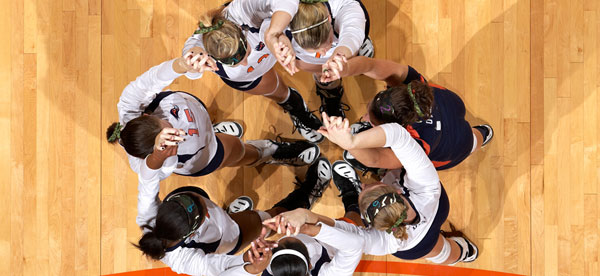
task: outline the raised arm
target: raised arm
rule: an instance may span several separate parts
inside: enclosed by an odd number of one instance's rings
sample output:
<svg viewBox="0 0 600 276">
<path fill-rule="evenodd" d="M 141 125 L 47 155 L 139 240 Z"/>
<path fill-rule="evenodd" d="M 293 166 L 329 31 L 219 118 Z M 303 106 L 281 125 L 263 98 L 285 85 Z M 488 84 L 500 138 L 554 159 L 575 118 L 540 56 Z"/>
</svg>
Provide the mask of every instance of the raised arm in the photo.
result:
<svg viewBox="0 0 600 276">
<path fill-rule="evenodd" d="M 367 229 L 342 221 L 335 221 L 335 227 L 343 230 L 349 232 L 360 235 L 364 240 L 364 246 L 363 248 L 364 254 L 381 256 L 391 254 L 397 252 L 399 248 L 397 240 L 393 235 L 380 230 L 372 229 Z"/>
<path fill-rule="evenodd" d="M 361 56 L 357 56 L 348 60 L 347 63 L 340 72 L 340 77 L 354 76 L 363 74 L 373 79 L 385 81 L 389 86 L 396 86 L 404 82 L 408 74 L 408 66 L 390 61 L 381 59 L 375 59 Z M 324 79 L 321 81 L 333 81 L 339 78 L 333 74 L 324 74 Z"/>
<path fill-rule="evenodd" d="M 270 219 L 264 221 L 263 224 L 267 227 L 279 233 L 285 233 L 286 235 L 297 234 L 302 231 L 309 236 L 313 233 L 315 224 L 322 223 L 331 226 L 335 226 L 335 221 L 329 217 L 317 214 L 307 209 L 301 208 L 290 211 L 284 212 Z"/>
<path fill-rule="evenodd" d="M 314 238 L 335 248 L 336 252 L 332 260 L 328 263 L 324 264 L 319 272 L 319 275 L 326 276 L 330 275 L 335 276 L 353 275 L 353 273 L 361 259 L 365 242 L 364 238 L 360 235 L 342 230 L 338 228 L 323 224 L 319 224 L 320 228 L 318 234 L 314 236 Z"/>
<path fill-rule="evenodd" d="M 175 272 L 180 274 L 213 276 L 220 275 L 237 275 L 234 273 L 225 273 L 230 270 L 243 272 L 244 261 L 241 255 L 236 256 L 223 254 L 205 254 L 201 249 L 181 247 L 169 253 L 161 260 Z"/>
<path fill-rule="evenodd" d="M 441 187 L 436 169 L 420 145 L 413 139 L 408 131 L 403 127 L 395 123 L 389 123 L 378 126 L 385 131 L 385 147 L 390 147 L 403 165 L 407 172 L 406 176 L 409 181 L 405 182 L 405 186 L 412 191 L 417 192 L 432 192 L 437 194 L 441 194 Z"/>
<path fill-rule="evenodd" d="M 366 21 L 365 14 L 358 1 L 352 0 L 344 0 L 338 5 L 332 5 L 332 13 L 335 17 L 335 29 L 339 30 L 339 39 L 338 48 L 343 47 L 347 49 L 350 55 L 343 55 L 349 58 L 352 56 L 356 55 L 365 38 L 365 29 Z"/>
<path fill-rule="evenodd" d="M 126 86 L 123 91 L 117 106 L 121 124 L 124 124 L 131 120 L 140 116 L 144 109 L 151 101 L 157 93 L 161 92 L 166 87 L 185 72 L 186 70 L 181 63 L 181 58 L 164 62 L 151 68 Z"/>
<path fill-rule="evenodd" d="M 148 224 L 154 227 L 154 220 L 157 214 L 158 208 L 161 202 L 158 196 L 159 193 L 160 181 L 170 175 L 177 161 L 176 152 L 177 154 L 177 146 L 168 146 L 164 151 L 156 151 L 145 159 L 135 158 L 141 161 L 135 163 L 139 166 L 133 169 L 138 173 L 138 213 L 136 219 L 136 223 L 141 227 Z M 161 167 L 165 164 L 165 170 Z"/>
<path fill-rule="evenodd" d="M 332 142 L 344 149 L 349 150 L 359 149 L 378 148 L 384 147 L 386 140 L 385 132 L 379 127 L 374 127 L 370 129 L 354 135 L 351 134 L 348 119 L 343 119 L 340 117 L 330 117 L 325 113 L 323 111 L 322 115 L 324 127 L 317 131 L 322 134 Z"/>
</svg>

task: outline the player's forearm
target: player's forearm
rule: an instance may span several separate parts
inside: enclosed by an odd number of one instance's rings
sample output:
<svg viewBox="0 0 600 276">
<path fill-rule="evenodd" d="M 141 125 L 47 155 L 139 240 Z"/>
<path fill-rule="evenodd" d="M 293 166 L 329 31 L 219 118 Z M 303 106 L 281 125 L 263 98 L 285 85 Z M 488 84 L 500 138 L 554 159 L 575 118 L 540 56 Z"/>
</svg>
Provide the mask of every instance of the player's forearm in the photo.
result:
<svg viewBox="0 0 600 276">
<path fill-rule="evenodd" d="M 269 41 L 270 38 L 276 38 L 280 35 L 284 35 L 282 34 L 292 20 L 292 16 L 288 13 L 284 11 L 276 11 L 273 15 L 269 27 L 265 33 L 265 40 Z"/>
</svg>

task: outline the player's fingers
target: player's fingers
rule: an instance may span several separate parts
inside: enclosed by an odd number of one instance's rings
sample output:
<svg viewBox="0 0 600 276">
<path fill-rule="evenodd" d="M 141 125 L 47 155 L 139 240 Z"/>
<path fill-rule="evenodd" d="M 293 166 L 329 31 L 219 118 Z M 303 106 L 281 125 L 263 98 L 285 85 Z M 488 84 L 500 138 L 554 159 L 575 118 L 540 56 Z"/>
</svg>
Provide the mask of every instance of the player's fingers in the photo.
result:
<svg viewBox="0 0 600 276">
<path fill-rule="evenodd" d="M 178 143 L 173 141 L 165 141 L 164 144 L 166 146 L 174 146 L 178 145 Z"/>
<path fill-rule="evenodd" d="M 324 112 L 322 112 L 322 114 L 323 124 L 325 128 L 329 128 L 330 123 L 329 120 L 330 122 L 330 117 Z"/>
<path fill-rule="evenodd" d="M 334 60 L 334 61 L 337 66 L 339 71 L 343 71 L 343 60 L 342 62 L 341 57 L 340 59 L 339 57 Z"/>
<path fill-rule="evenodd" d="M 192 63 L 193 63 L 201 59 L 203 57 L 199 54 L 195 55 L 194 55 L 190 61 Z"/>
<path fill-rule="evenodd" d="M 289 223 L 286 227 L 286 236 L 291 236 L 291 231 Z"/>
</svg>

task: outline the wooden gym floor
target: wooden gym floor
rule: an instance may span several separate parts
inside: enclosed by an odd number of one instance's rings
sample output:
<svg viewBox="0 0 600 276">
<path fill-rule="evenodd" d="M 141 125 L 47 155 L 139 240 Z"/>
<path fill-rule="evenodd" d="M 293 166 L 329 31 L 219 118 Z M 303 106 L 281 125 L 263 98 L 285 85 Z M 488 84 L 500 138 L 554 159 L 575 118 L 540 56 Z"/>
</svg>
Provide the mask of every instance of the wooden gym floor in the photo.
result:
<svg viewBox="0 0 600 276">
<path fill-rule="evenodd" d="M 410 64 L 433 81 L 459 93 L 465 101 L 471 123 L 489 122 L 497 133 L 490 146 L 468 158 L 461 166 L 439 173 L 452 201 L 449 220 L 475 240 L 482 253 L 477 261 L 465 267 L 529 275 L 598 275 L 599 181 L 599 107 L 598 87 L 600 83 L 600 2 L 590 0 L 364 0 L 371 17 L 371 35 L 376 47 L 376 56 Z M 116 103 L 124 86 L 150 67 L 181 54 L 182 44 L 195 27 L 195 16 L 221 3 L 207 0 L 64 0 L 60 1 L 1 0 L 0 9 L 0 57 L 0 129 L 5 130 L 0 147 L 1 164 L 0 215 L 0 275 L 103 275 L 163 266 L 146 260 L 130 243 L 137 241 L 141 234 L 135 223 L 137 182 L 120 147 L 108 144 L 103 136 L 107 126 L 117 119 Z M 246 132 L 244 139 L 274 138 L 276 133 L 292 138 L 290 120 L 277 105 L 263 98 L 234 91 L 208 73 L 202 80 L 178 79 L 170 88 L 190 91 L 204 100 L 214 121 L 233 120 L 243 122 Z M 304 171 L 287 167 L 265 166 L 261 168 L 226 169 L 202 178 L 171 177 L 161 185 L 161 195 L 180 185 L 200 185 L 221 205 L 242 194 L 250 195 L 261 209 L 268 208 L 292 189 L 294 176 Z M 345 101 L 353 107 L 347 116 L 354 121 L 364 112 L 366 103 L 383 85 L 364 77 L 344 79 Z M 303 72 L 291 78 L 284 73 L 288 83 L 299 89 L 313 110 L 319 105 L 310 75 Z M 335 189 L 331 187 L 313 210 L 336 217 L 344 211 Z M 341 157 L 341 150 L 326 141 L 320 146 L 331 162 Z"/>
</svg>

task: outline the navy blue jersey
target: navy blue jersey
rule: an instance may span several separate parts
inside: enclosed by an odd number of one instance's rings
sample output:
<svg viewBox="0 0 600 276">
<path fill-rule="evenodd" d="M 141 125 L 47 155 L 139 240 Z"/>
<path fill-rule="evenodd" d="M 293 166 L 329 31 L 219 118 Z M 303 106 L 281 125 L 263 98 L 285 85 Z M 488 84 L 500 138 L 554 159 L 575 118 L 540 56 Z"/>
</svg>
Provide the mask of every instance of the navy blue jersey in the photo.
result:
<svg viewBox="0 0 600 276">
<path fill-rule="evenodd" d="M 473 136 L 471 126 L 465 119 L 466 109 L 463 101 L 457 94 L 445 88 L 438 85 L 428 83 L 424 77 L 413 68 L 409 66 L 409 71 L 404 83 L 407 84 L 415 79 L 428 84 L 433 89 L 434 101 L 430 118 L 422 120 L 411 125 L 418 135 L 417 139 L 421 140 L 420 142 L 425 150 L 429 149 L 428 155 L 430 159 L 438 170 L 448 169 L 457 165 L 469 155 L 473 146 Z"/>
</svg>

